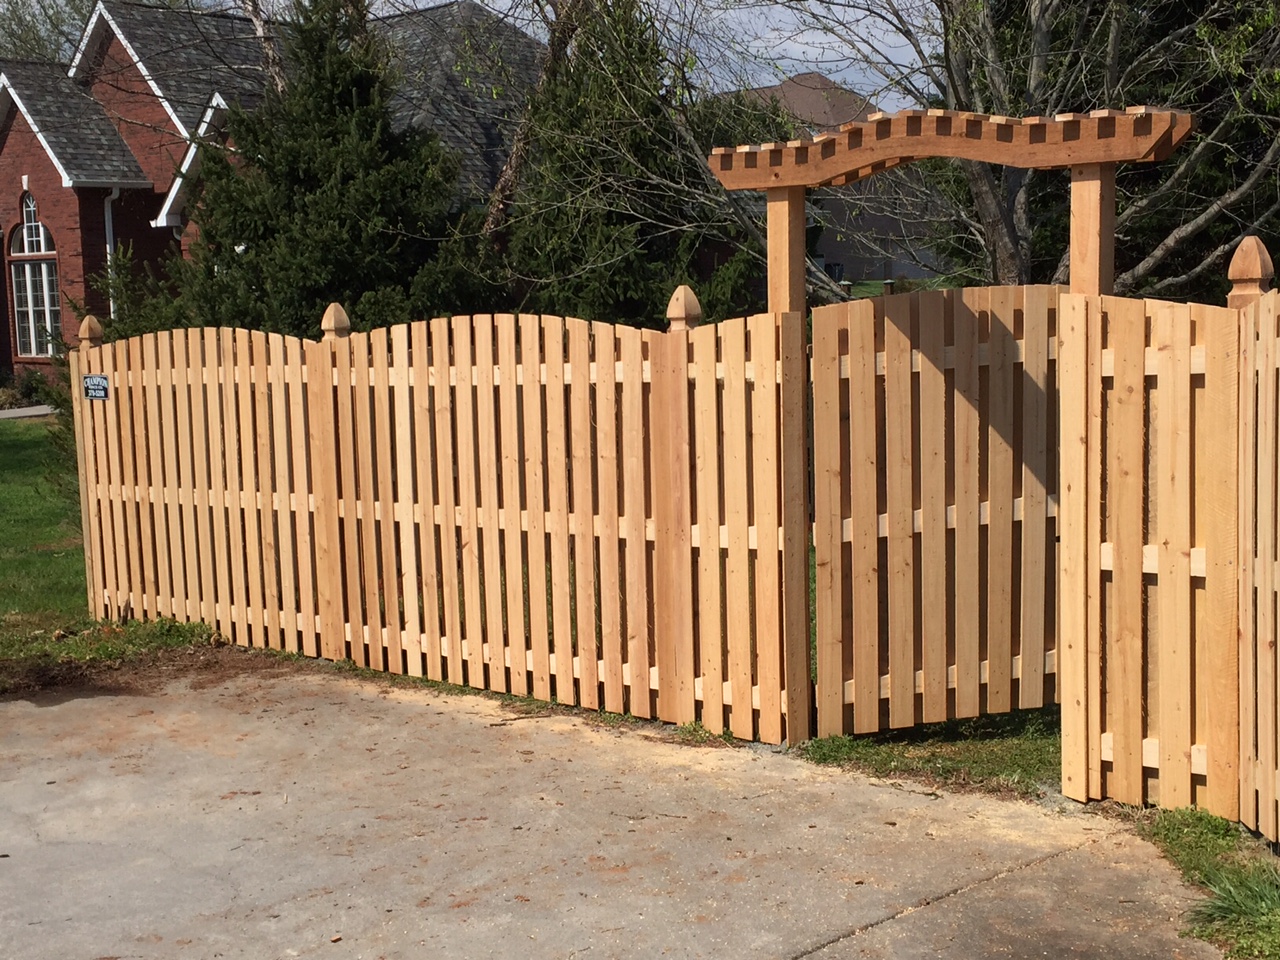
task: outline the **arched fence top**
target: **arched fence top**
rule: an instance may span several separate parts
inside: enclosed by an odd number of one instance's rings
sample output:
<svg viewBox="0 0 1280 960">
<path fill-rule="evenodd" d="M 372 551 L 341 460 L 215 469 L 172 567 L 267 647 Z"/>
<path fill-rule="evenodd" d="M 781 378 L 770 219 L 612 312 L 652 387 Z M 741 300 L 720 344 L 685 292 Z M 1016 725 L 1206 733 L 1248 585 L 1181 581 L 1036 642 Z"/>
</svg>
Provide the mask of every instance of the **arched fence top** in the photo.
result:
<svg viewBox="0 0 1280 960">
<path fill-rule="evenodd" d="M 1062 114 L 1052 117 L 1015 118 L 936 109 L 871 114 L 866 120 L 847 123 L 837 132 L 790 142 L 715 148 L 708 160 L 712 172 L 728 190 L 836 186 L 852 183 L 901 164 L 932 157 L 967 159 L 1024 168 L 1064 168 L 1077 165 L 1159 161 L 1165 159 L 1193 131 L 1193 116 L 1185 111 L 1138 106 L 1120 110 L 1099 110 L 1084 114 Z"/>
</svg>

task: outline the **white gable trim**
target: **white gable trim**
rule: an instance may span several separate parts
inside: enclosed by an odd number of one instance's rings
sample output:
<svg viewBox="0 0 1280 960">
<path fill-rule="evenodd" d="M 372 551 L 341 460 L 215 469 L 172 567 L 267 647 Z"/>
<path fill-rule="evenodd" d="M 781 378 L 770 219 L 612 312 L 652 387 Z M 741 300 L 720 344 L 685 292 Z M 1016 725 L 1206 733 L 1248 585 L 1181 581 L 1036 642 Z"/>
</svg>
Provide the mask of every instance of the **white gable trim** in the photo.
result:
<svg viewBox="0 0 1280 960">
<path fill-rule="evenodd" d="M 227 110 L 227 103 L 219 93 L 215 92 L 204 112 L 195 137 L 191 141 L 169 189 L 157 218 L 151 221 L 151 226 L 158 228 L 181 227 L 183 210 L 187 197 L 189 179 L 199 172 L 200 148 L 211 132 L 222 128 Z"/>
<path fill-rule="evenodd" d="M 75 79 L 81 71 L 82 62 L 91 49 L 97 45 L 103 31 L 109 28 L 120 42 L 148 85 L 163 107 L 173 123 L 178 134 L 184 138 L 189 138 L 189 133 L 182 122 L 129 41 L 110 14 L 101 0 L 99 0 L 88 23 L 68 72 L 68 76 Z"/>
<path fill-rule="evenodd" d="M 29 127 L 33 132 L 61 177 L 63 187 L 69 187 L 76 186 L 55 154 L 47 140 L 24 105 L 9 79 L 4 74 L 0 72 L 0 95 L 6 96 L 21 114 Z M 1 115 L 8 111 L 0 111 Z"/>
</svg>

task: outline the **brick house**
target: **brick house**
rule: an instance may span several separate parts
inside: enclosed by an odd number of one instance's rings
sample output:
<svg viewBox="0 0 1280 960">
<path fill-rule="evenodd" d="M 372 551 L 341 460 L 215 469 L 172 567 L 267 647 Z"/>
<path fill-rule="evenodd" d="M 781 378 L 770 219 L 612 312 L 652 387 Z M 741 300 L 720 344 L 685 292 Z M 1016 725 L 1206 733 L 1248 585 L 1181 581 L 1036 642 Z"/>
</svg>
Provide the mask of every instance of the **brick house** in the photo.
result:
<svg viewBox="0 0 1280 960">
<path fill-rule="evenodd" d="M 58 339 L 75 344 L 80 309 L 106 315 L 111 307 L 87 280 L 107 269 L 110 252 L 129 244 L 136 263 L 159 261 L 182 242 L 187 230 L 186 188 L 198 162 L 198 141 L 218 136 L 229 102 L 252 108 L 265 86 L 261 44 L 248 20 L 235 14 L 155 7 L 123 0 L 101 0 L 93 11 L 70 64 L 0 61 L 0 233 L 5 261 L 0 280 L 0 373 L 49 366 Z M 373 26 L 387 36 L 397 70 L 396 122 L 431 127 L 458 155 L 462 165 L 461 189 L 466 196 L 483 197 L 496 179 L 524 94 L 535 80 L 542 45 L 469 0 L 376 20 Z"/>
</svg>

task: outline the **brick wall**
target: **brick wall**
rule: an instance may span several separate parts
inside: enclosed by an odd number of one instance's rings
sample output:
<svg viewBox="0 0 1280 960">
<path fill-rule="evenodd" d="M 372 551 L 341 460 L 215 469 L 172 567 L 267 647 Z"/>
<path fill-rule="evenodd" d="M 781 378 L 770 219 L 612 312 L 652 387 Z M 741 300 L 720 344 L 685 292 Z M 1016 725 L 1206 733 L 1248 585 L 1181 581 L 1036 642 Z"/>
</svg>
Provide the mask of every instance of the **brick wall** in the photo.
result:
<svg viewBox="0 0 1280 960">
<path fill-rule="evenodd" d="M 40 217 L 53 236 L 61 290 L 61 315 L 64 338 L 74 343 L 77 324 L 70 300 L 83 302 L 85 298 L 84 245 L 91 242 L 94 234 L 86 235 L 81 231 L 94 229 L 92 224 L 82 223 L 82 208 L 92 209 L 92 201 L 81 202 L 70 189 L 62 187 L 62 177 L 19 112 L 14 110 L 0 128 L 0 226 L 6 268 L 0 272 L 0 290 L 3 296 L 3 335 L 10 364 L 18 370 L 28 367 L 49 368 L 50 360 L 18 357 L 13 298 L 9 280 L 8 253 L 13 231 L 22 224 L 22 196 L 29 191 L 35 199 Z M 98 193 L 98 236 L 101 236 L 101 191 L 88 191 Z M 24 190 L 23 176 L 28 184 Z"/>
<path fill-rule="evenodd" d="M 94 65 L 90 93 L 100 103 L 158 193 L 163 194 L 169 188 L 186 148 L 186 142 L 178 134 L 171 118 L 117 38 L 113 37 Z"/>
</svg>

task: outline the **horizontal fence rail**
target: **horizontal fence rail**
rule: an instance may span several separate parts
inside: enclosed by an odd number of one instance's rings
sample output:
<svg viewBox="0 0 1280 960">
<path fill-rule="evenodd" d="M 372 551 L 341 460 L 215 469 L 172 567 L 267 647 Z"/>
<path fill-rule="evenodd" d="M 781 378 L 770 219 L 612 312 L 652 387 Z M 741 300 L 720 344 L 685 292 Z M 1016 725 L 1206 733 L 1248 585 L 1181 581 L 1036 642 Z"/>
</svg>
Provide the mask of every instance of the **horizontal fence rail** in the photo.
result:
<svg viewBox="0 0 1280 960">
<path fill-rule="evenodd" d="M 1054 626 L 1056 475 L 1055 343 L 1058 288 L 1030 287 L 930 291 L 817 308 L 813 320 L 815 554 L 817 593 L 817 721 L 819 733 L 864 732 L 1052 703 L 1056 665 Z"/>
<path fill-rule="evenodd" d="M 77 399 L 91 607 L 96 616 L 204 619 L 235 642 L 352 661 L 371 668 L 683 723 L 773 742 L 809 735 L 803 326 L 766 315 L 668 334 L 554 317 L 453 317 L 312 342 L 242 330 L 184 330 L 147 335 L 76 352 L 72 373 L 104 378 L 106 399 Z M 788 397 L 779 389 L 784 377 L 801 386 Z"/>
</svg>

